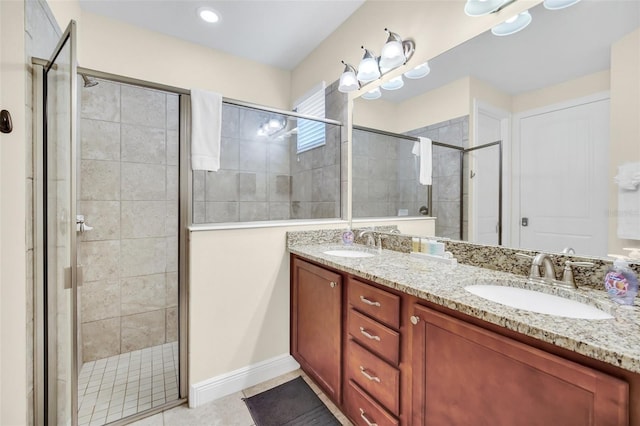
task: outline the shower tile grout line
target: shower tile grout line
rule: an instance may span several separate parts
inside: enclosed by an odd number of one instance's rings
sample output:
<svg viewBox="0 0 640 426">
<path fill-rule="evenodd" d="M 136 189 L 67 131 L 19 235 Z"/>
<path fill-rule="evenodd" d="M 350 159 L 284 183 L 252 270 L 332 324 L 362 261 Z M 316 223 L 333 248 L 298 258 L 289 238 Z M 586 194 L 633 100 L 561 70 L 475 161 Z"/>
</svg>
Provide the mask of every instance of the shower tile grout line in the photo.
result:
<svg viewBox="0 0 640 426">
<path fill-rule="evenodd" d="M 80 426 L 102 425 L 163 404 L 178 398 L 177 377 L 177 341 L 84 363 L 80 371 L 78 383 L 79 407 L 78 417 Z"/>
</svg>

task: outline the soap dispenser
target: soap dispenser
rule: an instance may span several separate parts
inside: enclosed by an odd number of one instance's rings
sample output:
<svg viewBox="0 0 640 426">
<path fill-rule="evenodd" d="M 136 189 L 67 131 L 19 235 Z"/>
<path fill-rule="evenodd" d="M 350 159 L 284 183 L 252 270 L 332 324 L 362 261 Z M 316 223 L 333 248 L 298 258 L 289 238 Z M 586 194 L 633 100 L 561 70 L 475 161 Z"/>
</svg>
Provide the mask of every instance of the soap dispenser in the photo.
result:
<svg viewBox="0 0 640 426">
<path fill-rule="evenodd" d="M 616 259 L 608 270 L 604 280 L 605 289 L 613 301 L 623 305 L 633 305 L 634 299 L 638 292 L 638 280 L 634 272 L 629 266 L 628 262 L 629 258 L 619 255 L 613 255 L 609 254 L 610 257 L 615 257 Z"/>
</svg>

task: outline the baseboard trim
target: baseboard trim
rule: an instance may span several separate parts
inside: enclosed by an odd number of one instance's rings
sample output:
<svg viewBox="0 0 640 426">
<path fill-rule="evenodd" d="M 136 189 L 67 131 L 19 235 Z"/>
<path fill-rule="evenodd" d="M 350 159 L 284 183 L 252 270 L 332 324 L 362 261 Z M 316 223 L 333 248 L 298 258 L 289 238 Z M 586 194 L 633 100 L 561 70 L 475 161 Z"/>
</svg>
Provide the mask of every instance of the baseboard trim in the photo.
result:
<svg viewBox="0 0 640 426">
<path fill-rule="evenodd" d="M 290 354 L 285 354 L 220 375 L 194 384 L 190 386 L 189 399 L 189 407 L 194 408 L 223 397 L 295 370 L 301 367 Z"/>
</svg>

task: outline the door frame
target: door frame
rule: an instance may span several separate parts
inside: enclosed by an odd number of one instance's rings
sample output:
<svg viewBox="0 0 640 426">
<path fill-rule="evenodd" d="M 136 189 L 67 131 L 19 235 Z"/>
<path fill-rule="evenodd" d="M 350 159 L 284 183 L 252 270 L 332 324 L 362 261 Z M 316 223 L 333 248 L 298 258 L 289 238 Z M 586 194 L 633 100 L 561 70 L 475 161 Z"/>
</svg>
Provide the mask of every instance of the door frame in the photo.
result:
<svg viewBox="0 0 640 426">
<path fill-rule="evenodd" d="M 124 425 L 130 422 L 142 419 L 187 402 L 189 391 L 188 335 L 189 307 L 188 269 L 189 249 L 189 227 L 192 223 L 191 190 L 192 182 L 190 165 L 190 97 L 184 89 L 81 67 L 77 66 L 75 76 L 82 74 L 115 82 L 168 92 L 179 96 L 179 200 L 179 227 L 178 238 L 179 242 L 178 301 L 178 331 L 179 359 L 178 376 L 179 398 L 175 400 L 141 413 L 135 414 L 112 423 L 114 425 Z M 44 110 L 44 68 L 49 61 L 39 58 L 32 58 L 34 69 L 33 89 L 34 103 L 34 117 L 33 121 L 36 177 L 36 191 L 34 209 L 34 230 L 40 249 L 36 250 L 34 309 L 35 318 L 34 339 L 34 424 L 44 425 L 44 414 L 46 407 L 44 380 L 46 356 L 43 343 L 45 338 L 43 276 L 45 260 L 42 248 L 44 225 L 43 193 L 46 176 L 43 176 Z M 77 385 L 78 367 L 77 350 L 73 350 L 73 355 L 76 359 L 74 366 L 75 385 L 74 410 L 75 421 L 73 425 L 77 424 Z M 74 100 L 77 104 L 77 85 L 74 84 Z M 77 348 L 77 327 L 74 333 L 75 347 Z M 75 162 L 72 171 L 76 173 Z"/>
<path fill-rule="evenodd" d="M 520 112 L 514 114 L 513 119 L 512 134 L 511 181 L 511 223 L 510 230 L 511 238 L 508 242 L 509 247 L 520 247 L 521 240 L 520 238 L 521 196 L 520 192 L 521 182 L 521 169 L 520 165 L 521 161 L 521 142 L 520 133 L 522 120 L 531 117 L 586 104 L 610 99 L 610 90 L 597 92 L 592 94 L 547 105 Z"/>
<path fill-rule="evenodd" d="M 498 237 L 498 245 L 506 245 L 510 240 L 510 216 L 508 212 L 510 204 L 511 183 L 509 177 L 511 172 L 510 160 L 510 142 L 509 138 L 511 121 L 511 113 L 493 106 L 474 97 L 473 102 L 473 129 L 472 133 L 474 146 L 464 151 L 469 151 L 488 144 L 479 144 L 479 122 L 478 117 L 480 113 L 487 115 L 500 121 L 500 136 L 497 140 L 501 141 L 500 147 L 499 158 L 501 173 L 500 180 L 501 188 L 499 188 Z M 469 180 L 469 197 L 468 216 L 469 224 L 468 241 L 477 241 L 477 217 L 475 214 L 479 200 L 479 194 L 474 189 L 473 181 Z M 472 169 L 471 161 L 469 161 L 469 170 Z"/>
<path fill-rule="evenodd" d="M 33 60 L 33 97 L 34 113 L 33 128 L 35 192 L 33 197 L 34 203 L 33 216 L 35 249 L 34 253 L 34 340 L 33 344 L 34 400 L 34 425 L 54 424 L 55 420 L 49 418 L 52 414 L 51 407 L 57 405 L 57 386 L 50 383 L 52 372 L 48 370 L 52 359 L 57 359 L 47 350 L 51 343 L 46 327 L 55 320 L 56 313 L 48 309 L 47 286 L 47 244 L 46 213 L 47 181 L 45 149 L 47 110 L 46 74 L 49 69 L 56 66 L 54 62 L 66 44 L 70 42 L 70 71 L 72 82 L 70 86 L 70 106 L 69 189 L 70 193 L 68 222 L 70 260 L 68 285 L 71 292 L 70 314 L 71 318 L 70 352 L 71 360 L 71 385 L 70 417 L 72 426 L 77 424 L 78 399 L 78 378 L 77 335 L 78 331 L 77 316 L 77 283 L 78 273 L 75 213 L 76 209 L 76 189 L 77 103 L 77 38 L 76 22 L 72 20 L 62 34 L 49 60 Z"/>
</svg>

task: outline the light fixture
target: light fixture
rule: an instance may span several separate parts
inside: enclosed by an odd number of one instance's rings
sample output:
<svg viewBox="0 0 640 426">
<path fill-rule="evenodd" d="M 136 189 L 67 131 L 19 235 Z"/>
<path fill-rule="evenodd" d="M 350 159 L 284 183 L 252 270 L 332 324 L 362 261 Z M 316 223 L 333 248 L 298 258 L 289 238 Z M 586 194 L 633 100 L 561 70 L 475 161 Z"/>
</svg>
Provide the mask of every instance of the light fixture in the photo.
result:
<svg viewBox="0 0 640 426">
<path fill-rule="evenodd" d="M 220 19 L 220 15 L 214 10 L 210 8 L 206 7 L 202 7 L 198 9 L 198 14 L 200 18 L 204 21 L 208 23 L 215 23 L 219 21 Z"/>
<path fill-rule="evenodd" d="M 428 75 L 431 72 L 428 62 L 425 62 L 421 64 L 408 71 L 403 74 L 406 78 L 413 79 L 419 79 L 424 77 Z"/>
<path fill-rule="evenodd" d="M 509 0 L 467 0 L 464 8 L 464 12 L 469 16 L 476 17 L 486 15 L 491 13 L 496 12 L 500 9 L 506 4 L 512 2 Z"/>
<path fill-rule="evenodd" d="M 345 66 L 344 70 L 340 77 L 338 90 L 343 93 L 355 92 L 368 83 L 378 79 L 383 75 L 392 70 L 406 63 L 413 55 L 415 51 L 415 44 L 413 40 L 402 40 L 398 34 L 391 32 L 385 27 L 388 37 L 380 57 L 376 57 L 374 53 L 363 46 L 364 54 L 358 66 L 357 70 L 352 66 L 342 61 Z M 390 82 L 386 83 L 387 87 L 394 87 L 386 90 L 394 90 L 403 86 L 404 83 L 401 77 L 395 78 Z M 368 99 L 376 99 L 376 91 L 372 90 Z M 385 89 L 385 84 L 381 86 Z"/>
<path fill-rule="evenodd" d="M 491 30 L 492 34 L 499 36 L 505 36 L 513 34 L 519 32 L 530 24 L 532 20 L 531 14 L 527 11 L 524 11 L 508 19 L 502 23 L 493 27 Z"/>
<path fill-rule="evenodd" d="M 354 67 L 342 61 L 345 66 L 345 68 L 340 78 L 338 90 L 343 93 L 347 93 L 352 92 L 358 90 L 360 86 L 356 77 L 356 73 Z"/>
<path fill-rule="evenodd" d="M 362 46 L 365 52 L 361 61 L 358 67 L 357 76 L 357 80 L 363 83 L 366 83 L 378 79 L 381 75 L 380 69 L 378 65 L 378 61 L 374 53 L 367 49 Z"/>
<path fill-rule="evenodd" d="M 258 136 L 266 136 L 270 137 L 273 136 L 281 131 L 286 127 L 287 123 L 286 119 L 281 116 L 276 117 L 272 117 L 265 121 L 259 128 L 257 132 Z"/>
<path fill-rule="evenodd" d="M 407 40 L 403 41 L 397 33 L 392 32 L 385 28 L 385 32 L 387 32 L 388 36 L 387 40 L 382 49 L 379 63 L 380 69 L 387 71 L 399 67 L 408 61 L 413 54 L 415 45 L 412 40 Z"/>
<path fill-rule="evenodd" d="M 376 88 L 361 95 L 361 98 L 368 100 L 374 100 L 379 98 L 383 95 L 382 94 L 379 87 L 376 87 Z"/>
<path fill-rule="evenodd" d="M 580 1 L 581 0 L 544 0 L 543 4 L 546 9 L 553 10 L 557 10 L 566 8 L 572 6 Z"/>
<path fill-rule="evenodd" d="M 382 84 L 381 87 L 386 90 L 397 90 L 403 87 L 404 86 L 404 82 L 402 78 L 402 75 L 398 75 L 400 76 L 395 77 L 388 81 Z"/>
</svg>

